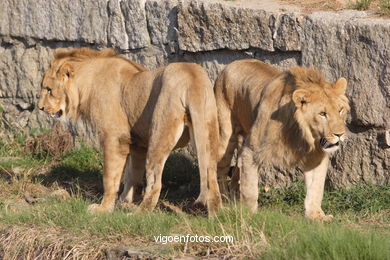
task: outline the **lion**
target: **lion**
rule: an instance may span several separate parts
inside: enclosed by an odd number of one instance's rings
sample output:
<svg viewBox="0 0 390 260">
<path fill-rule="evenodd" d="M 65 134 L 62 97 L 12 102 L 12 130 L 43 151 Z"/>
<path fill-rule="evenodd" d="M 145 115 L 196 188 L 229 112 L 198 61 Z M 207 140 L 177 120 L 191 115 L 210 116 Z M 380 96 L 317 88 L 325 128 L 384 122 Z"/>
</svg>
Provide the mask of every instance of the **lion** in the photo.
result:
<svg viewBox="0 0 390 260">
<path fill-rule="evenodd" d="M 333 215 L 325 215 L 321 207 L 324 189 L 324 185 L 330 154 L 338 149 L 345 138 L 346 132 L 345 120 L 350 107 L 345 93 L 347 85 L 346 79 L 341 77 L 334 83 L 327 82 L 319 71 L 312 68 L 295 67 L 283 72 L 257 60 L 240 60 L 227 65 L 216 80 L 214 92 L 216 97 L 220 135 L 218 174 L 222 196 L 228 192 L 227 176 L 234 150 L 238 147 L 238 161 L 231 185 L 232 191 L 238 184 L 233 182 L 239 180 L 239 187 L 240 199 L 254 212 L 258 206 L 258 169 L 275 166 L 284 169 L 299 167 L 304 173 L 306 192 L 305 203 L 305 216 L 310 219 L 328 220 L 332 219 Z"/>
<path fill-rule="evenodd" d="M 144 175 L 146 171 L 146 183 L 145 192 L 139 209 L 152 210 L 156 207 L 162 186 L 162 171 L 167 158 L 173 149 L 185 146 L 190 140 L 194 144 L 199 162 L 200 180 L 200 194 L 196 201 L 205 205 L 210 213 L 216 212 L 221 205 L 221 198 L 217 181 L 218 123 L 213 86 L 206 73 L 200 66 L 192 63 L 175 63 L 153 70 L 148 70 L 137 63 L 120 56 L 110 49 L 99 51 L 86 48 L 64 49 L 57 50 L 49 68 L 44 75 L 40 92 L 38 108 L 54 117 L 63 120 L 69 119 L 75 121 L 79 118 L 89 121 L 96 131 L 103 151 L 104 161 L 103 180 L 104 192 L 101 204 L 93 204 L 87 209 L 91 212 L 112 212 L 115 206 L 120 185 L 122 173 L 124 172 L 124 188 L 119 198 L 119 202 L 132 204 L 136 201 L 138 187 L 142 187 Z"/>
</svg>

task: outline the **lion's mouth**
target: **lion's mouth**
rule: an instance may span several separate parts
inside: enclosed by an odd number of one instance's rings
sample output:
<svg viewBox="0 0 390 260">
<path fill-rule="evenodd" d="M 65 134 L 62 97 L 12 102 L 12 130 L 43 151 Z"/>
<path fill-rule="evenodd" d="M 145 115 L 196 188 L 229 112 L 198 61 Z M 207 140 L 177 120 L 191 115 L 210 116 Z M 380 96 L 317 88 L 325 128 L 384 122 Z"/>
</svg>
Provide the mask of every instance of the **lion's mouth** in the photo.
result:
<svg viewBox="0 0 390 260">
<path fill-rule="evenodd" d="M 61 108 L 59 111 L 53 114 L 51 114 L 51 117 L 56 119 L 59 118 L 63 115 L 63 112 Z"/>
<path fill-rule="evenodd" d="M 330 152 L 334 151 L 338 149 L 340 145 L 340 141 L 335 142 L 337 143 L 332 143 L 327 140 L 326 138 L 322 137 L 320 140 L 320 144 L 322 149 L 326 152 Z"/>
</svg>

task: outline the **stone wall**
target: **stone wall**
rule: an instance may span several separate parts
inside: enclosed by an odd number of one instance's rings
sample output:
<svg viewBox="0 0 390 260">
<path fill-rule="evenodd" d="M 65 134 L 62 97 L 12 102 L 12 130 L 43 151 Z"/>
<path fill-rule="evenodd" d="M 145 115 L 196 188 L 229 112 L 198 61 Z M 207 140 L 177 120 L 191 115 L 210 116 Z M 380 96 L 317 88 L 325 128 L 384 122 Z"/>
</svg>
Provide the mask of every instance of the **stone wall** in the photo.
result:
<svg viewBox="0 0 390 260">
<path fill-rule="evenodd" d="M 369 12 L 347 11 L 337 13 L 319 12 L 307 15 L 295 12 L 274 11 L 259 7 L 246 8 L 233 2 L 158 0 L 66 0 L 62 1 L 48 0 L 3 0 L 0 10 L 0 102 L 2 109 L 2 127 L 25 130 L 33 128 L 48 128 L 53 122 L 35 107 L 43 73 L 48 66 L 54 50 L 60 47 L 77 47 L 86 46 L 94 48 L 113 47 L 119 53 L 152 69 L 176 61 L 189 61 L 199 63 L 208 71 L 210 78 L 214 79 L 226 64 L 238 59 L 255 58 L 284 69 L 294 65 L 313 66 L 321 70 L 330 82 L 341 76 L 348 78 L 349 86 L 347 93 L 351 101 L 352 112 L 348 120 L 349 138 L 341 150 L 332 157 L 332 166 L 329 172 L 330 184 L 334 187 L 344 187 L 359 182 L 381 184 L 390 183 L 389 140 L 384 137 L 390 133 L 390 20 L 372 17 Z M 299 176 L 299 172 L 267 173 L 262 174 L 261 181 L 269 185 L 286 186 Z M 87 126 L 80 123 L 75 128 L 83 138 L 91 140 L 93 136 Z"/>
</svg>

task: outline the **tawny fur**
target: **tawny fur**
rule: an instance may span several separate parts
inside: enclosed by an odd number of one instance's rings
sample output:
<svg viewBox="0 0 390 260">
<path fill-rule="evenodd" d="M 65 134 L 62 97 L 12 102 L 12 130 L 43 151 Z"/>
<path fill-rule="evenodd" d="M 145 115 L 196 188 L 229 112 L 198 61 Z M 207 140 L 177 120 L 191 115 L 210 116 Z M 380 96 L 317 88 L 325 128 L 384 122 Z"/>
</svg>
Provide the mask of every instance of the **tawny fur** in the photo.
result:
<svg viewBox="0 0 390 260">
<path fill-rule="evenodd" d="M 334 83 L 328 83 L 323 77 L 321 73 L 312 68 L 296 67 L 284 72 L 278 70 L 257 60 L 244 60 L 234 62 L 227 66 L 218 78 L 215 85 L 215 92 L 217 103 L 220 131 L 220 137 L 218 173 L 222 193 L 227 194 L 228 189 L 226 181 L 227 174 L 235 148 L 239 148 L 238 170 L 234 172 L 241 175 L 240 186 L 241 197 L 253 211 L 257 208 L 258 178 L 257 173 L 259 169 L 274 166 L 288 169 L 299 167 L 305 172 L 321 169 L 326 171 L 325 165 L 328 160 L 328 152 L 322 148 L 319 139 L 323 138 L 332 143 L 342 141 L 345 135 L 345 119 L 349 108 L 348 101 L 345 95 L 346 82 L 343 77 Z M 325 217 L 316 198 L 315 205 L 308 205 L 306 211 L 308 218 L 312 215 Z M 307 195 L 308 204 L 312 204 L 311 197 L 322 197 L 323 188 L 319 182 L 315 182 L 318 190 L 318 195 Z M 239 144 L 240 137 L 244 140 L 241 148 Z M 238 181 L 239 177 L 235 176 L 232 179 Z M 323 176 L 322 173 L 315 176 Z M 233 188 L 237 183 L 233 183 Z"/>
<path fill-rule="evenodd" d="M 124 190 L 120 197 L 121 201 L 133 203 L 138 195 L 137 190 L 141 184 L 146 171 L 147 184 L 141 208 L 153 209 L 157 203 L 161 188 L 161 175 L 164 164 L 170 152 L 175 148 L 185 146 L 191 138 L 195 144 L 199 162 L 201 181 L 201 191 L 197 202 L 206 204 L 210 212 L 214 212 L 222 205 L 216 175 L 217 160 L 218 126 L 215 100 L 212 85 L 205 72 L 200 66 L 190 63 L 175 63 L 150 71 L 138 64 L 117 55 L 110 49 L 97 51 L 86 48 L 79 49 L 62 49 L 57 51 L 50 67 L 46 72 L 43 81 L 38 106 L 47 113 L 76 120 L 80 117 L 90 122 L 97 131 L 104 152 L 104 173 L 103 177 L 104 193 L 101 205 L 91 205 L 90 210 L 96 212 L 109 212 L 113 210 L 122 174 L 126 165 Z"/>
</svg>

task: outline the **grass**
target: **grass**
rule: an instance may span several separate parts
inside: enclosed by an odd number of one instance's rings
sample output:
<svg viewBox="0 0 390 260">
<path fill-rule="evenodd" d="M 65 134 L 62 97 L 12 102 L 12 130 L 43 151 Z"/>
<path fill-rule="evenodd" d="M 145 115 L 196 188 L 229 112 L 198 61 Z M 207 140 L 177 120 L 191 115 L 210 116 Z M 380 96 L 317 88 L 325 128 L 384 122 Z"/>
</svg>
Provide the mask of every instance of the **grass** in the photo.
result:
<svg viewBox="0 0 390 260">
<path fill-rule="evenodd" d="M 362 11 L 369 10 L 377 12 L 380 16 L 384 16 L 386 19 L 390 14 L 390 4 L 389 0 L 352 0 L 348 1 L 328 0 L 306 0 L 302 1 L 294 0 L 282 0 L 282 2 L 294 5 L 299 6 L 303 9 L 303 12 L 311 13 L 317 11 L 338 11 L 348 9 L 360 10 Z"/>
<path fill-rule="evenodd" d="M 372 1 L 373 0 L 356 0 L 358 1 L 351 2 L 350 7 L 351 9 L 360 10 L 368 10 L 370 5 Z"/>
<path fill-rule="evenodd" d="M 389 15 L 390 15 L 390 0 L 380 0 L 380 8 L 382 12 L 383 13 Z"/>
<path fill-rule="evenodd" d="M 69 257 L 80 259 L 105 259 L 110 254 L 128 255 L 130 251 L 125 251 L 132 247 L 137 255 L 145 251 L 152 256 L 157 256 L 165 258 L 188 255 L 203 257 L 224 256 L 235 256 L 239 258 L 282 259 L 388 259 L 390 252 L 390 185 L 378 186 L 360 184 L 346 190 L 329 190 L 325 193 L 323 208 L 326 213 L 335 214 L 334 222 L 323 224 L 309 221 L 303 218 L 303 202 L 305 194 L 303 183 L 298 182 L 285 189 L 271 189 L 266 192 L 261 188 L 259 204 L 261 209 L 255 214 L 251 214 L 239 204 L 230 203 L 216 217 L 210 219 L 203 215 L 176 214 L 160 208 L 152 212 L 139 213 L 132 209 L 116 209 L 112 214 L 100 215 L 87 214 L 87 207 L 90 203 L 99 201 L 102 194 L 102 155 L 97 151 L 84 145 L 63 154 L 53 162 L 53 158 L 39 154 L 30 154 L 23 148 L 23 141 L 0 144 L 0 158 L 16 158 L 18 159 L 0 161 L 0 257 L 8 259 L 32 259 L 39 253 L 45 259 L 55 259 Z M 199 178 L 196 165 L 188 156 L 182 156 L 183 153 L 174 153 L 167 162 L 164 174 L 164 190 L 160 199 L 166 200 L 190 199 L 197 195 Z M 228 235 L 233 236 L 234 241 L 229 243 L 171 243 L 163 244 L 155 242 L 155 236 L 164 235 L 189 235 L 215 236 Z M 28 189 L 38 202 L 21 206 L 13 206 L 12 202 L 23 200 L 23 189 Z M 63 187 L 71 193 L 71 198 L 67 200 L 49 196 L 50 191 Z M 17 174 L 11 170 L 18 167 L 24 169 Z"/>
<path fill-rule="evenodd" d="M 231 245 L 218 244 L 201 245 L 193 244 L 188 247 L 186 253 L 194 254 L 200 256 L 207 254 L 207 249 L 211 248 L 215 254 L 230 254 L 268 259 L 385 259 L 390 253 L 389 235 L 388 230 L 379 231 L 374 229 L 367 229 L 363 232 L 355 228 L 344 226 L 346 220 L 339 218 L 333 223 L 325 224 L 313 223 L 306 220 L 299 214 L 286 215 L 283 211 L 273 208 L 263 208 L 257 213 L 253 215 L 238 206 L 230 205 L 214 219 L 198 216 L 179 216 L 158 210 L 145 213 L 134 213 L 122 210 L 116 210 L 113 214 L 98 216 L 89 215 L 86 210 L 87 204 L 82 198 L 73 198 L 66 201 L 53 201 L 49 204 L 37 205 L 26 211 L 19 213 L 2 212 L 2 220 L 9 225 L 34 227 L 44 230 L 55 229 L 78 236 L 95 237 L 115 241 L 119 238 L 130 238 L 146 244 L 156 244 L 153 236 L 178 234 L 205 235 L 213 236 L 228 235 L 233 236 L 235 241 Z M 167 254 L 177 253 L 183 253 L 183 244 L 168 244 L 166 250 Z"/>
</svg>

